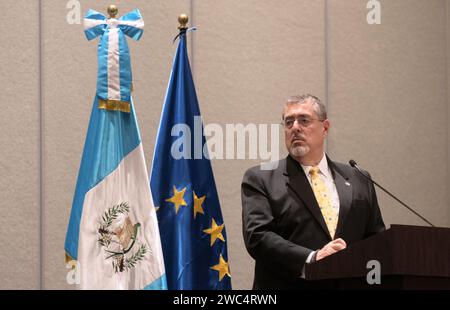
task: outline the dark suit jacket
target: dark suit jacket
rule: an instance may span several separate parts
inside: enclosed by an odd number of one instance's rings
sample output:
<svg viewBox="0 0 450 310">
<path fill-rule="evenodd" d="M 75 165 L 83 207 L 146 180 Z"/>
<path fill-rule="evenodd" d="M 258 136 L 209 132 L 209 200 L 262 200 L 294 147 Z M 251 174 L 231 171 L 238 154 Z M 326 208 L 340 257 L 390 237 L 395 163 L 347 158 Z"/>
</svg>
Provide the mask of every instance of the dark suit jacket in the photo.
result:
<svg viewBox="0 0 450 310">
<path fill-rule="evenodd" d="M 242 186 L 243 230 L 245 244 L 249 253 L 255 260 L 255 273 L 253 289 L 274 289 L 321 288 L 332 283 L 315 284 L 300 278 L 303 266 L 310 253 L 321 248 L 332 240 L 309 182 L 300 164 L 289 156 L 285 159 L 279 161 L 278 169 L 263 171 L 259 166 L 249 169 L 244 176 Z M 348 165 L 333 162 L 327 157 L 329 167 L 333 176 L 339 197 L 340 205 L 339 216 L 335 238 L 343 238 L 349 247 L 354 243 L 384 230 L 385 226 L 382 218 L 373 184 Z"/>
</svg>

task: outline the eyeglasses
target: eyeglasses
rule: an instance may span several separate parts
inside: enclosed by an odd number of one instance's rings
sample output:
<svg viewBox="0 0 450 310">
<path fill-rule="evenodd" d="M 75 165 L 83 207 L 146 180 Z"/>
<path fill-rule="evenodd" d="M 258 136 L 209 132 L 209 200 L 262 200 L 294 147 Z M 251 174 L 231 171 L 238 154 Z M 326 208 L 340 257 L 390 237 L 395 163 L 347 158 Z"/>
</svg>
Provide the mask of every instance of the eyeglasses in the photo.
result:
<svg viewBox="0 0 450 310">
<path fill-rule="evenodd" d="M 290 129 L 292 128 L 295 122 L 296 120 L 300 126 L 304 128 L 309 127 L 313 122 L 314 121 L 318 121 L 322 122 L 325 120 L 315 119 L 305 116 L 299 116 L 297 117 L 289 117 L 285 118 L 283 122 L 281 123 L 285 128 Z"/>
</svg>

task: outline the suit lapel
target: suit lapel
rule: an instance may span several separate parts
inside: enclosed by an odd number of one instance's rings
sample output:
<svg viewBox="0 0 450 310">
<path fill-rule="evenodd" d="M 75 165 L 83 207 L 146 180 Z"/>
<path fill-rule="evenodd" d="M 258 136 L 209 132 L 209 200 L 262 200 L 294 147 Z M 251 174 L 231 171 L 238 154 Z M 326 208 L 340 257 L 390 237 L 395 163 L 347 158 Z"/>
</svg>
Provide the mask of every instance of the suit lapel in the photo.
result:
<svg viewBox="0 0 450 310">
<path fill-rule="evenodd" d="M 292 158 L 288 155 L 286 162 L 286 170 L 285 174 L 287 177 L 287 185 L 295 194 L 294 198 L 300 199 L 303 203 L 310 211 L 313 216 L 321 226 L 323 230 L 331 240 L 331 237 L 317 202 L 309 182 L 303 170 L 299 164 Z"/>
<path fill-rule="evenodd" d="M 352 202 L 353 186 L 348 180 L 348 177 L 344 175 L 328 157 L 327 158 L 330 169 L 332 172 L 335 183 L 336 189 L 338 193 L 340 206 L 339 209 L 339 214 L 335 237 L 336 238 L 340 236 L 343 230 L 343 225 L 344 227 L 346 217 L 351 207 Z"/>
</svg>

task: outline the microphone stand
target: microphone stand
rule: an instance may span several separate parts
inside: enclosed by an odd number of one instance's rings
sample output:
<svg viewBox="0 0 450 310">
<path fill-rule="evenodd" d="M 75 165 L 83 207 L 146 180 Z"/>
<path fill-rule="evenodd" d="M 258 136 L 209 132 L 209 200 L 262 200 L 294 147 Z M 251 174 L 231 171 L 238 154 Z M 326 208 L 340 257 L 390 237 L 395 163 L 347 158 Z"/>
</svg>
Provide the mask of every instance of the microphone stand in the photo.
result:
<svg viewBox="0 0 450 310">
<path fill-rule="evenodd" d="M 352 167 L 356 168 L 357 171 L 367 179 L 377 186 L 393 198 L 398 202 L 409 210 L 428 224 L 432 227 L 436 227 L 434 225 L 422 216 L 407 205 L 383 187 L 380 185 L 375 181 L 368 177 L 358 166 L 356 162 L 352 159 L 348 162 Z"/>
</svg>

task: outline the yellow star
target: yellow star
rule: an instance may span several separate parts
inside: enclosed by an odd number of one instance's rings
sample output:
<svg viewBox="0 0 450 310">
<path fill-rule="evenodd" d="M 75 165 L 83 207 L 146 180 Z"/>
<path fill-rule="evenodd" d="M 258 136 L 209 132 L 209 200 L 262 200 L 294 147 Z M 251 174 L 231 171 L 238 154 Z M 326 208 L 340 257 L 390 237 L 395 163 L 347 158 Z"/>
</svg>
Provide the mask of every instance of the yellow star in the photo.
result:
<svg viewBox="0 0 450 310">
<path fill-rule="evenodd" d="M 231 275 L 229 271 L 229 264 L 223 259 L 222 255 L 220 255 L 219 264 L 216 265 L 212 267 L 210 267 L 210 269 L 215 270 L 219 272 L 219 281 L 223 281 L 222 280 L 226 274 L 227 275 L 230 277 L 231 277 Z"/>
<path fill-rule="evenodd" d="M 222 234 L 222 230 L 224 229 L 224 224 L 217 226 L 216 222 L 215 221 L 213 217 L 212 222 L 212 224 L 211 228 L 202 231 L 204 232 L 211 235 L 211 244 L 209 245 L 213 246 L 213 245 L 217 238 L 225 242 L 225 240 Z"/>
<path fill-rule="evenodd" d="M 203 196 L 199 198 L 197 196 L 195 193 L 196 192 L 193 192 L 194 200 L 194 219 L 196 218 L 196 214 L 199 213 L 204 214 L 204 210 L 203 209 L 202 204 L 204 201 L 206 197 L 207 196 Z"/>
<path fill-rule="evenodd" d="M 170 198 L 165 200 L 165 201 L 173 203 L 175 205 L 176 213 L 177 215 L 180 206 L 187 206 L 187 205 L 184 199 L 184 194 L 186 190 L 186 186 L 183 190 L 179 191 L 177 190 L 175 186 L 173 186 L 174 195 Z"/>
</svg>

